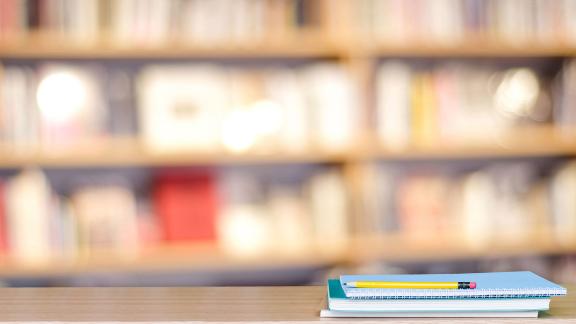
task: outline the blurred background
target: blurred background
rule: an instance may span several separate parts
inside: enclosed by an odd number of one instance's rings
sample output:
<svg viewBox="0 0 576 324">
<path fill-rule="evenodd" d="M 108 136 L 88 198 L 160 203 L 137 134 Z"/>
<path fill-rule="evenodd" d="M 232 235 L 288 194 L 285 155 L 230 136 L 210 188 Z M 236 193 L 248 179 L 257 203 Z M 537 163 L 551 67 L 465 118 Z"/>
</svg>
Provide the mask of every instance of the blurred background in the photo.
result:
<svg viewBox="0 0 576 324">
<path fill-rule="evenodd" d="M 71 286 L 274 285 L 323 283 L 327 277 L 347 273 L 419 273 L 530 270 L 563 283 L 576 281 L 576 59 L 576 0 L 0 0 L 0 283 L 9 286 Z"/>
</svg>

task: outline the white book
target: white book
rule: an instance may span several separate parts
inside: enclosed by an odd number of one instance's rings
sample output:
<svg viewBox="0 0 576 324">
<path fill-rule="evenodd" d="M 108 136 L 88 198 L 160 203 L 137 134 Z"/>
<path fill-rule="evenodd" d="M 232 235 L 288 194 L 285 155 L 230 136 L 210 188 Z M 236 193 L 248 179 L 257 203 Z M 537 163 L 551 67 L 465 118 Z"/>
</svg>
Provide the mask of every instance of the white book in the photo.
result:
<svg viewBox="0 0 576 324">
<path fill-rule="evenodd" d="M 378 127 L 377 131 L 380 142 L 390 148 L 396 149 L 401 148 L 409 144 L 411 128 L 410 126 L 411 94 L 411 82 L 412 77 L 410 69 L 406 64 L 395 62 L 386 62 L 379 68 L 377 78 L 377 119 Z"/>
<path fill-rule="evenodd" d="M 50 234 L 50 219 L 51 191 L 48 180 L 42 171 L 34 169 L 24 171 L 9 181 L 7 185 L 6 194 L 6 202 L 8 226 L 8 237 L 11 255 L 17 262 L 29 264 L 43 263 L 50 260 L 52 256 L 52 244 Z"/>
<path fill-rule="evenodd" d="M 426 42 L 427 41 L 437 44 L 453 44 L 461 40 L 463 30 L 461 0 L 438 0 L 432 1 L 422 2 L 422 9 L 426 10 L 426 24 L 424 28 L 419 30 L 419 38 Z"/>
<path fill-rule="evenodd" d="M 308 92 L 308 97 L 311 103 L 311 109 L 313 113 L 314 128 L 318 131 L 315 135 L 320 145 L 326 150 L 335 151 L 343 150 L 352 145 L 354 138 L 358 131 L 359 121 L 359 117 L 361 110 L 359 106 L 359 97 L 348 74 L 340 67 L 336 65 L 325 64 L 314 66 L 304 71 L 304 83 Z"/>
<path fill-rule="evenodd" d="M 163 153 L 189 151 L 213 151 L 220 146 L 220 131 L 224 113 L 229 103 L 229 92 L 226 74 L 221 70 L 208 66 L 150 66 L 143 71 L 138 80 L 139 118 L 144 143 L 147 149 L 156 153 Z"/>
<path fill-rule="evenodd" d="M 345 242 L 348 236 L 348 218 L 347 220 L 348 207 L 346 189 L 341 174 L 336 171 L 333 170 L 313 176 L 309 184 L 308 191 L 310 197 L 310 207 L 313 219 L 315 239 L 319 244 L 323 244 L 329 241 L 331 248 L 335 251 L 341 248 L 345 247 Z"/>
<path fill-rule="evenodd" d="M 576 44 L 576 0 L 565 0 L 561 1 L 561 12 L 563 16 L 562 23 L 563 21 L 564 25 L 561 31 L 564 37 L 563 41 L 567 43 L 572 45 Z"/>
<path fill-rule="evenodd" d="M 371 312 L 375 311 L 384 312 L 428 312 L 489 311 L 528 311 L 549 310 L 550 298 L 518 298 L 496 299 L 485 299 L 473 298 L 471 299 L 404 299 L 356 300 L 338 300 L 330 299 L 329 306 L 331 310 L 344 311 L 354 311 Z"/>
<path fill-rule="evenodd" d="M 222 11 L 230 18 L 226 20 L 227 25 L 223 26 L 223 33 L 226 33 L 227 40 L 237 44 L 242 44 L 247 42 L 254 36 L 252 28 L 255 22 L 253 20 L 255 12 L 253 11 L 255 3 L 251 0 L 235 0 L 231 1 L 225 1 L 227 8 Z"/>
<path fill-rule="evenodd" d="M 491 218 L 486 215 L 492 215 L 493 210 L 492 205 L 496 199 L 495 187 L 493 182 L 489 175 L 481 171 L 470 174 L 463 180 L 461 209 L 459 212 L 462 216 L 461 232 L 467 244 L 473 248 L 483 248 L 488 245 L 492 238 L 492 234 L 493 224 Z"/>
<path fill-rule="evenodd" d="M 409 21 L 407 18 L 409 14 L 406 9 L 406 2 L 402 0 L 381 0 L 375 1 L 373 13 L 374 34 L 378 41 L 383 44 L 395 44 L 408 43 L 412 40 L 409 26 Z"/>
<path fill-rule="evenodd" d="M 273 241 L 279 250 L 288 253 L 297 253 L 302 252 L 309 248 L 312 234 L 310 218 L 304 205 L 303 200 L 299 191 L 293 188 L 287 187 L 275 187 L 270 190 L 269 198 L 267 204 L 267 211 L 272 218 L 274 235 L 275 237 Z"/>
<path fill-rule="evenodd" d="M 174 1 L 156 0 L 150 0 L 149 5 L 149 14 L 147 18 L 148 22 L 147 26 L 148 30 L 146 41 L 151 44 L 160 44 L 167 41 L 170 36 L 171 11 L 171 7 L 174 5 Z"/>
<path fill-rule="evenodd" d="M 531 40 L 533 23 L 532 18 L 534 9 L 531 2 L 527 2 L 522 0 L 510 0 L 506 1 L 499 1 L 495 2 L 497 5 L 497 17 L 498 35 L 502 41 L 515 45 L 523 44 Z"/>
<path fill-rule="evenodd" d="M 542 43 L 555 44 L 561 40 L 561 28 L 558 28 L 556 14 L 563 4 L 561 1 L 535 0 L 534 6 L 536 14 L 534 18 L 534 31 L 535 41 Z"/>
<path fill-rule="evenodd" d="M 98 35 L 98 21 L 99 11 L 98 0 L 86 0 L 82 1 L 69 1 L 65 4 L 69 7 L 69 26 L 68 35 L 74 42 L 78 43 L 87 44 L 95 41 Z"/>
<path fill-rule="evenodd" d="M 555 238 L 558 242 L 569 245 L 576 243 L 576 203 L 573 198 L 576 194 L 576 162 L 572 161 L 561 167 L 553 176 L 550 184 L 551 188 L 552 221 Z"/>
<path fill-rule="evenodd" d="M 219 212 L 217 223 L 218 235 L 219 239 L 218 244 L 225 252 L 241 257 L 247 257 L 259 254 L 273 247 L 270 243 L 273 239 L 272 234 L 272 223 L 261 202 L 263 193 L 262 183 L 253 176 L 233 170 L 227 170 L 222 173 L 219 180 L 219 187 L 222 206 Z"/>
<path fill-rule="evenodd" d="M 273 72 L 268 76 L 266 85 L 268 97 L 282 107 L 282 121 L 281 130 L 278 139 L 278 144 L 283 151 L 296 152 L 305 151 L 309 144 L 311 127 L 310 122 L 310 115 L 311 113 L 306 104 L 306 99 L 304 95 L 304 90 L 296 72 L 288 69 Z"/>
<path fill-rule="evenodd" d="M 210 20 L 216 21 L 220 23 L 222 19 L 222 11 L 219 11 L 213 8 L 217 1 L 194 0 L 190 0 L 186 3 L 186 7 L 183 21 L 184 21 L 186 33 L 185 32 L 186 40 L 193 44 L 211 45 L 220 36 L 220 32 L 216 30 L 211 30 Z M 205 13 L 210 12 L 210 15 Z"/>
<path fill-rule="evenodd" d="M 494 318 L 533 318 L 538 317 L 538 311 L 521 311 L 499 312 L 485 312 L 481 311 L 475 312 L 400 312 L 371 312 L 355 311 L 351 312 L 347 311 L 336 311 L 325 309 L 320 310 L 320 317 L 327 318 L 352 318 L 357 317 L 372 318 L 387 317 L 392 318 L 396 317 L 407 318 L 427 318 L 431 317 L 436 318 L 471 318 L 475 317 Z"/>
<path fill-rule="evenodd" d="M 137 0 L 117 0 L 111 2 L 111 31 L 116 45 L 124 46 L 128 46 L 134 43 L 133 36 L 134 38 L 134 32 L 133 27 L 135 24 L 137 12 L 135 9 Z"/>
</svg>

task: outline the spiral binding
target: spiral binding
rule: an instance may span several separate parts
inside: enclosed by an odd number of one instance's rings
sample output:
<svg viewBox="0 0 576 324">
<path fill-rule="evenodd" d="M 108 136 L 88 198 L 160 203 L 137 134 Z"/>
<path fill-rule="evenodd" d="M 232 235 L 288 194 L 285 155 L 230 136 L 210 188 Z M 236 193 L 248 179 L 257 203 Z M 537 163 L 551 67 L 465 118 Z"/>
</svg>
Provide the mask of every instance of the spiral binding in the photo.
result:
<svg viewBox="0 0 576 324">
<path fill-rule="evenodd" d="M 566 289 L 547 288 L 533 289 L 528 290 L 524 289 L 483 289 L 465 290 L 443 289 L 401 289 L 365 288 L 352 288 L 346 287 L 344 290 L 347 297 L 353 299 L 449 299 L 458 299 L 462 298 L 481 299 L 488 298 L 492 299 L 497 298 L 548 298 L 554 296 L 566 295 Z"/>
</svg>

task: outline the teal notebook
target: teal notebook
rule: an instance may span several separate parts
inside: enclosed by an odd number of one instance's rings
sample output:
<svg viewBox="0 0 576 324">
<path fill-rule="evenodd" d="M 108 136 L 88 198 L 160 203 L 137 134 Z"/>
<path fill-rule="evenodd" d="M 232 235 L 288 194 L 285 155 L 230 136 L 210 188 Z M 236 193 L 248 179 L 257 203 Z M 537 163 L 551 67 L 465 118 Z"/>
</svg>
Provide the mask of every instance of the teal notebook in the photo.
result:
<svg viewBox="0 0 576 324">
<path fill-rule="evenodd" d="M 478 313 L 489 312 L 535 312 L 549 309 L 550 298 L 472 298 L 406 299 L 368 299 L 350 298 L 346 296 L 338 279 L 330 279 L 328 282 L 328 307 L 331 311 L 340 312 L 361 312 L 366 313 L 387 312 L 395 312 L 406 315 L 425 312 L 432 313 L 463 313 L 474 312 Z"/>
<path fill-rule="evenodd" d="M 529 271 L 515 272 L 470 273 L 462 274 L 439 274 L 405 275 L 344 275 L 339 278 L 345 295 L 350 298 L 381 299 L 431 299 L 446 298 L 450 299 L 465 298 L 547 298 L 553 296 L 561 296 L 566 294 L 566 289 Z M 477 283 L 477 288 L 473 289 L 394 289 L 372 288 L 355 288 L 347 287 L 345 283 L 356 281 L 387 281 L 410 282 L 432 282 L 436 281 L 445 282 L 472 281 Z"/>
</svg>

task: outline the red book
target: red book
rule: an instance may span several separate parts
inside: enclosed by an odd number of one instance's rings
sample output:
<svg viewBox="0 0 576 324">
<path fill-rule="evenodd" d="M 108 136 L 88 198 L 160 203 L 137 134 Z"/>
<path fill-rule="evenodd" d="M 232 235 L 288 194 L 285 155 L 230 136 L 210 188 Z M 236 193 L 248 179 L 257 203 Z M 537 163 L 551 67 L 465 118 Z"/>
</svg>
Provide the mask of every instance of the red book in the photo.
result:
<svg viewBox="0 0 576 324">
<path fill-rule="evenodd" d="M 182 172 L 164 173 L 158 176 L 154 184 L 154 198 L 155 208 L 165 240 L 170 242 L 179 241 L 214 241 L 216 237 L 216 217 L 218 209 L 217 188 L 215 176 L 210 171 L 201 171 L 193 172 L 188 171 Z"/>
<path fill-rule="evenodd" d="M 0 39 L 3 36 L 14 36 L 10 34 L 15 31 L 16 25 L 16 2 L 13 0 L 0 0 Z"/>
</svg>

